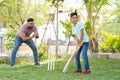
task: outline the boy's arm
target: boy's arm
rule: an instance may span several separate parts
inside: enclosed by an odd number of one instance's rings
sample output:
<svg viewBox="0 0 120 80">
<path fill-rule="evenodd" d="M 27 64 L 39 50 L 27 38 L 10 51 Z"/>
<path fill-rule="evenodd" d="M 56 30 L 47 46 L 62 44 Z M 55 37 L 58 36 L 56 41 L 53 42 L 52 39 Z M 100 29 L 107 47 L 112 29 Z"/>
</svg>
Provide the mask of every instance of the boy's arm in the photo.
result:
<svg viewBox="0 0 120 80">
<path fill-rule="evenodd" d="M 79 43 L 78 37 L 77 39 L 77 36 L 74 37 L 76 44 L 77 47 Z"/>
<path fill-rule="evenodd" d="M 75 34 L 72 34 L 72 36 L 74 39 L 76 43 L 76 46 L 78 46 L 79 40 Z"/>
<path fill-rule="evenodd" d="M 83 38 L 84 32 L 82 28 L 80 31 L 81 36 L 80 34 L 80 40 L 78 46 L 81 47 L 82 45 Z"/>
</svg>

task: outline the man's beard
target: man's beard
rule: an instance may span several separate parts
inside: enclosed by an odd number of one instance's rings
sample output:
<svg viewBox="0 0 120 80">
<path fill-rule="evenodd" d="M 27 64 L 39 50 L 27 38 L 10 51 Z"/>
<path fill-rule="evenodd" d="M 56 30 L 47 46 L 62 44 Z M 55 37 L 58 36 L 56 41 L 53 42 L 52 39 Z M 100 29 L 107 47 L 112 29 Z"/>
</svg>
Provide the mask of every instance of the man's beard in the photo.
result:
<svg viewBox="0 0 120 80">
<path fill-rule="evenodd" d="M 28 26 L 28 29 L 32 29 L 34 27 L 32 26 Z"/>
</svg>

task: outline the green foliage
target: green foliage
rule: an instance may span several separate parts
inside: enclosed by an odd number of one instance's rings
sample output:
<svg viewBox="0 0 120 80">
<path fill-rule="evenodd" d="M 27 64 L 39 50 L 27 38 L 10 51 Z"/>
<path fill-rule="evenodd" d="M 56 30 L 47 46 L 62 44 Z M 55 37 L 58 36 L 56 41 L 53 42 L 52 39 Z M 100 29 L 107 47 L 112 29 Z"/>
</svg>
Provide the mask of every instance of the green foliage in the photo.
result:
<svg viewBox="0 0 120 80">
<path fill-rule="evenodd" d="M 7 25 L 2 27 L 4 27 L 8 26 L 12 28 L 14 28 L 16 25 L 16 27 L 20 27 L 24 22 L 27 18 L 32 17 L 36 20 L 35 21 L 36 25 L 43 25 L 47 21 L 50 8 L 47 4 L 45 5 L 44 3 L 34 3 L 34 5 L 32 0 L 26 0 L 26 3 L 25 0 L 5 0 L 2 2 L 3 6 L 0 6 L 0 21 L 4 24 L 5 24 Z M 36 2 L 36 0 L 34 1 Z"/>
<path fill-rule="evenodd" d="M 63 32 L 67 38 L 71 37 L 72 35 L 72 25 L 70 21 L 66 20 L 64 23 L 64 21 L 60 21 L 61 25 L 62 24 L 65 29 L 65 31 L 63 31 Z"/>
<path fill-rule="evenodd" d="M 39 51 L 38 49 L 38 53 L 39 61 L 44 60 L 48 58 L 47 51 L 47 45 L 43 43 L 39 44 L 41 45 Z"/>
<path fill-rule="evenodd" d="M 56 5 L 57 1 L 57 0 L 50 0 L 45 0 L 52 3 L 52 5 Z M 65 0 L 58 0 L 60 4 L 61 3 Z"/>
<path fill-rule="evenodd" d="M 90 38 L 91 38 L 92 34 L 91 36 L 92 30 L 91 24 L 89 19 L 85 22 L 84 26 L 85 24 L 85 28 L 87 33 Z"/>
<path fill-rule="evenodd" d="M 0 58 L 0 64 L 10 64 L 10 59 L 7 57 L 4 57 Z"/>
<path fill-rule="evenodd" d="M 120 23 L 120 2 L 119 1 L 115 1 L 115 3 L 114 3 L 116 7 L 113 11 L 112 9 L 112 15 L 111 13 L 112 16 L 110 17 L 115 17 L 113 19 L 108 22 L 116 23 Z"/>
<path fill-rule="evenodd" d="M 14 29 L 10 28 L 6 30 L 8 31 L 5 33 L 5 39 L 4 43 L 6 47 L 8 50 L 12 49 L 14 45 L 13 46 L 14 42 L 15 36 L 18 29 L 14 28 L 12 28 Z"/>
<path fill-rule="evenodd" d="M 102 36 L 103 34 L 102 40 L 103 38 L 103 40 L 100 45 L 100 47 L 101 51 L 105 52 L 109 52 L 120 53 L 120 36 L 118 35 L 114 35 L 109 33 L 103 32 Z"/>
<path fill-rule="evenodd" d="M 101 36 L 102 31 L 104 31 L 108 33 L 111 33 L 115 35 L 120 35 L 120 24 L 118 23 L 110 23 L 106 25 L 107 26 L 101 27 L 99 28 L 98 32 Z"/>
</svg>

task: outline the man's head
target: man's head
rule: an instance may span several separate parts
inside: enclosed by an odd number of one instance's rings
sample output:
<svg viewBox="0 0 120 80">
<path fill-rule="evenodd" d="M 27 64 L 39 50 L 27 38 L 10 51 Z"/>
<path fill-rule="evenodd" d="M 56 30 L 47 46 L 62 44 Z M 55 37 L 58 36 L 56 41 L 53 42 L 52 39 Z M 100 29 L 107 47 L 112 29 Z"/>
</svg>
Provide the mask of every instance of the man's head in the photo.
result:
<svg viewBox="0 0 120 80">
<path fill-rule="evenodd" d="M 28 29 L 32 29 L 34 26 L 34 19 L 32 18 L 28 18 L 27 21 L 27 27 Z"/>
<path fill-rule="evenodd" d="M 73 24 L 77 24 L 76 23 L 78 20 L 78 16 L 76 10 L 74 13 L 73 11 L 70 15 L 70 19 Z"/>
</svg>

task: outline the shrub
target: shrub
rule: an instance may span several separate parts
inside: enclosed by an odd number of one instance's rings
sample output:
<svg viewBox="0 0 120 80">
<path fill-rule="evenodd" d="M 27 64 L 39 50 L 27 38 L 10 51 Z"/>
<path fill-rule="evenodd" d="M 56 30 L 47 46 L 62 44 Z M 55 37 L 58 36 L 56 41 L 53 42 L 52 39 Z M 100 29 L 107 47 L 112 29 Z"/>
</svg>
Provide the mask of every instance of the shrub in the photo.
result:
<svg viewBox="0 0 120 80">
<path fill-rule="evenodd" d="M 5 34 L 5 42 L 4 43 L 7 49 L 9 50 L 13 48 L 14 41 L 17 30 L 16 28 L 8 28 L 10 29 L 6 29 L 8 30 Z"/>
<path fill-rule="evenodd" d="M 44 60 L 48 58 L 47 51 L 47 45 L 43 43 L 39 44 L 41 45 L 40 48 L 39 50 L 38 48 L 38 53 L 39 61 Z"/>
<path fill-rule="evenodd" d="M 107 52 L 120 53 L 120 36 L 118 35 L 114 35 L 109 33 L 103 32 L 102 33 L 102 38 L 103 40 L 100 45 L 100 48 L 102 52 Z"/>
<path fill-rule="evenodd" d="M 0 64 L 10 64 L 10 58 L 8 57 L 0 57 Z"/>
</svg>

